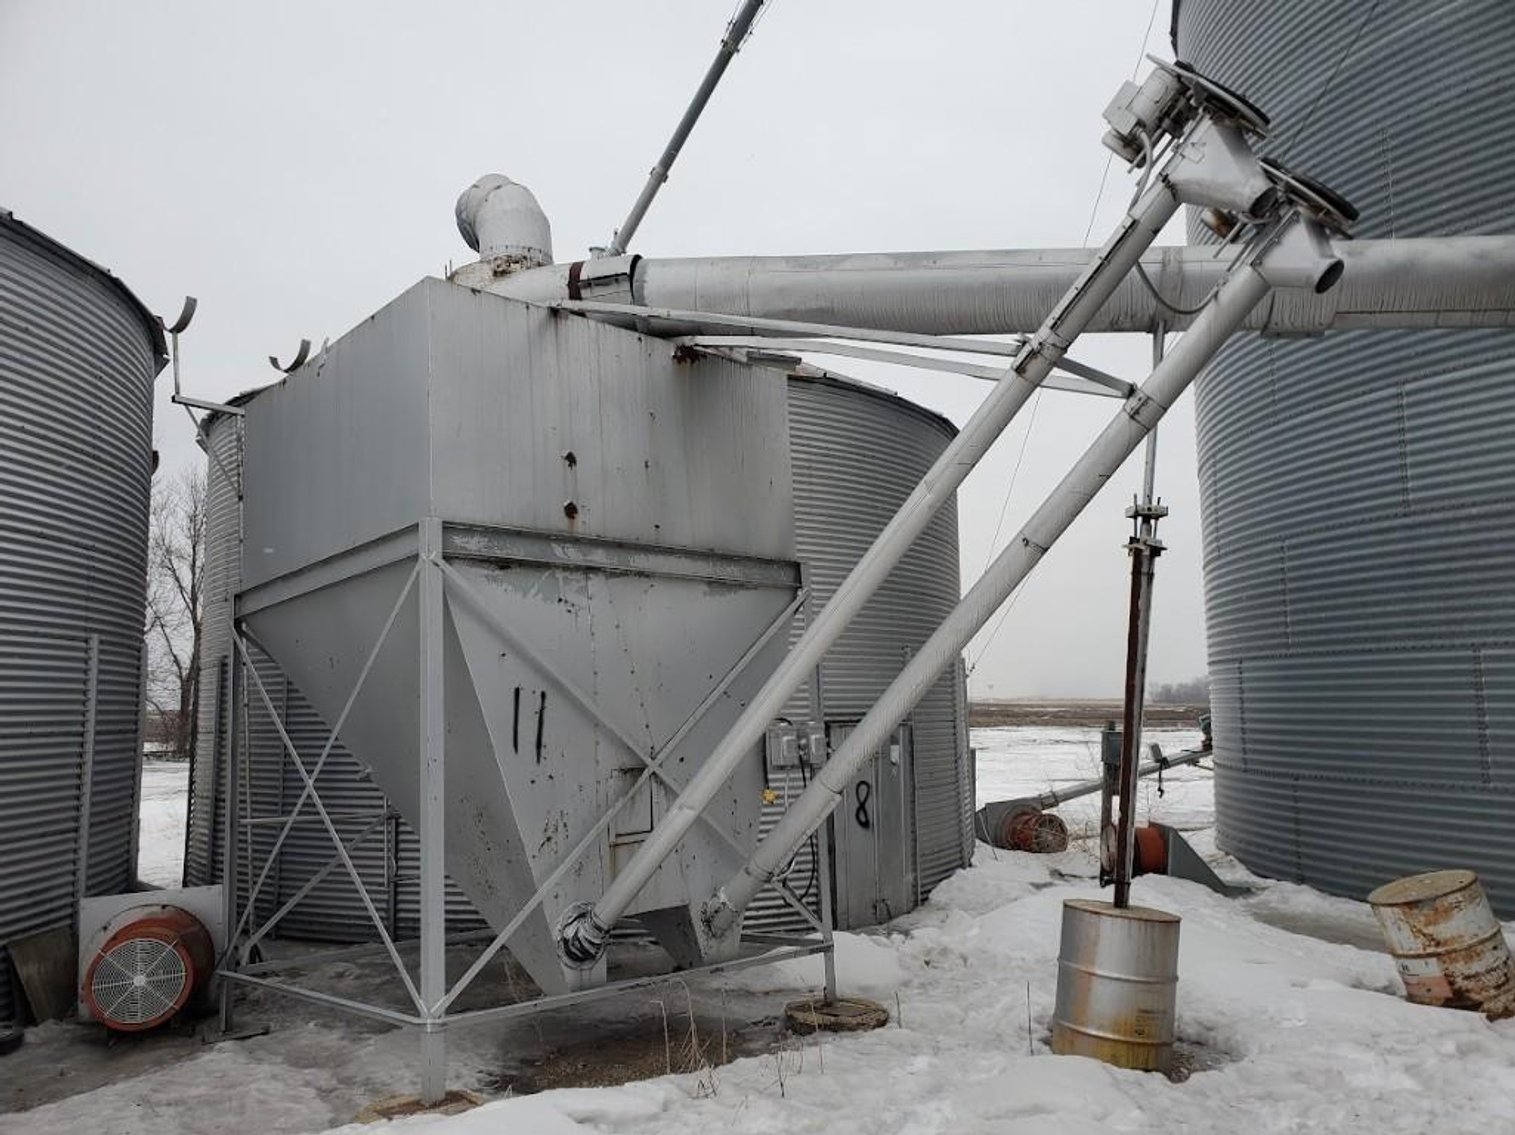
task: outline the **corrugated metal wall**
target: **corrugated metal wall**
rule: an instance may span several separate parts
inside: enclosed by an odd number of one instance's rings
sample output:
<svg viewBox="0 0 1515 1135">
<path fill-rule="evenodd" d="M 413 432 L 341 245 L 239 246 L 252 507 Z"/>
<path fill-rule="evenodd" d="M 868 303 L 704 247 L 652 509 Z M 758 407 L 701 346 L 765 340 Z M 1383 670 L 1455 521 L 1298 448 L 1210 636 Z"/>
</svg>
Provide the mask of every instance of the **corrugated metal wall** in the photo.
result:
<svg viewBox="0 0 1515 1135">
<path fill-rule="evenodd" d="M 140 762 L 141 686 L 150 475 L 152 384 L 161 362 L 147 313 L 116 283 L 60 246 L 0 213 L 0 943 L 73 922 L 79 824 L 89 828 L 87 893 L 124 891 L 133 876 Z M 91 805 L 88 817 L 79 813 L 90 634 L 100 638 Z M 12 1016 L 8 957 L 0 944 L 0 1021 Z"/>
<path fill-rule="evenodd" d="M 1477 869 L 1503 917 L 1515 916 L 1515 484 L 1514 337 L 1505 332 L 1340 334 L 1313 342 L 1243 338 L 1229 346 L 1197 388 L 1198 443 L 1221 844 L 1255 870 L 1359 897 L 1385 879 L 1438 866 Z M 1233 0 L 1182 0 L 1174 15 L 1178 56 L 1250 97 L 1273 116 L 1276 133 L 1265 149 L 1341 191 L 1363 210 L 1358 236 L 1382 237 L 1515 232 L 1515 150 L 1507 141 L 1515 109 L 1515 7 L 1503 0 L 1470 0 L 1424 5 L 1302 0 L 1265 5 Z"/>
<path fill-rule="evenodd" d="M 823 605 L 950 440 L 953 428 L 940 417 L 892 395 L 836 379 L 795 377 L 790 380 L 790 420 L 798 555 L 808 566 L 814 602 Z M 858 721 L 958 601 L 960 590 L 956 502 L 944 507 L 825 659 L 821 671 L 822 700 L 828 722 Z M 918 899 L 964 862 L 964 784 L 968 772 L 966 731 L 959 713 L 961 666 L 938 681 L 912 712 L 915 832 L 914 889 Z"/>
<path fill-rule="evenodd" d="M 794 378 L 789 385 L 798 555 L 808 563 L 815 604 L 823 603 L 953 435 L 950 423 L 897 397 L 830 377 Z M 957 599 L 959 575 L 955 505 L 940 514 L 822 667 L 822 698 L 828 722 L 857 721 Z M 225 704 L 223 671 L 229 645 L 230 600 L 236 589 L 240 537 L 234 484 L 240 476 L 239 419 L 224 417 L 210 425 L 208 572 L 199 768 L 194 769 L 186 876 L 197 881 L 219 876 L 219 852 L 214 850 L 223 817 L 210 818 L 214 801 L 224 799 Z M 915 840 L 904 890 L 920 898 L 971 855 L 972 782 L 967 749 L 966 702 L 961 665 L 930 692 L 913 713 Z M 418 932 L 418 843 L 410 828 L 393 815 L 382 838 L 376 833 L 355 857 L 374 903 L 404 937 Z M 370 924 L 344 870 L 337 870 L 284 919 L 284 934 L 327 940 L 351 940 L 373 936 Z M 299 774 L 282 759 L 277 735 L 254 700 L 250 721 L 253 741 L 252 815 L 286 815 L 300 794 Z M 384 807 L 384 799 L 344 748 L 336 746 L 320 779 L 327 809 L 367 817 Z M 264 887 L 280 904 L 332 856 L 324 827 L 305 822 L 285 841 L 275 879 Z M 287 704 L 286 728 L 309 765 L 325 742 L 325 728 L 303 697 L 270 664 L 259 667 L 275 703 Z M 802 925 L 775 894 L 756 902 L 750 924 L 769 929 Z M 795 861 L 790 883 L 811 902 L 819 902 L 809 847 Z M 456 930 L 483 925 L 470 903 L 449 884 L 449 926 Z M 770 787 L 797 795 L 803 786 L 798 774 Z M 765 808 L 764 827 L 771 827 L 781 808 Z M 343 834 L 356 834 L 366 821 L 355 818 Z"/>
</svg>

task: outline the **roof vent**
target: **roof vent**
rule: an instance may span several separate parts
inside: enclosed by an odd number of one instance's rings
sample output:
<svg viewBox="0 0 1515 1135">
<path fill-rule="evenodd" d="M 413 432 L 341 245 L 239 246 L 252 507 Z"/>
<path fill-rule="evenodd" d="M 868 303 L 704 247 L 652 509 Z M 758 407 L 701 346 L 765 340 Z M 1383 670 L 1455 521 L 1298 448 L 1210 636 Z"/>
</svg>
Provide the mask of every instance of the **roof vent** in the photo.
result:
<svg viewBox="0 0 1515 1135">
<path fill-rule="evenodd" d="M 551 233 L 548 219 L 530 190 L 502 175 L 488 174 L 478 179 L 459 197 L 455 211 L 459 231 L 466 243 L 480 254 L 481 261 L 502 261 L 513 270 L 552 264 Z"/>
</svg>

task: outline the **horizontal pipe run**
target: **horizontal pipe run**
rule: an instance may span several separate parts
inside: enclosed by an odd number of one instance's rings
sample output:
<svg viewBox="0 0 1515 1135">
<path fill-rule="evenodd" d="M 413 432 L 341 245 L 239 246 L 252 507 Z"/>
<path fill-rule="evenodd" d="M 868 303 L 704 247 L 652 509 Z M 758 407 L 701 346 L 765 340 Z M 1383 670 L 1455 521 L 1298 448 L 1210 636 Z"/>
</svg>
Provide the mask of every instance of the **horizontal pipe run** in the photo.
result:
<svg viewBox="0 0 1515 1135">
<path fill-rule="evenodd" d="M 1042 809 L 1052 808 L 1101 790 L 1104 782 L 1097 778 L 1078 783 L 1061 789 L 1053 789 L 1034 798 Z M 1137 771 L 1138 778 L 1145 778 L 1153 774 L 1196 763 L 1213 754 L 1213 749 L 1196 749 L 1182 752 L 1158 761 L 1153 761 L 1140 765 Z"/>
<path fill-rule="evenodd" d="M 874 253 L 819 256 L 638 259 L 631 271 L 630 293 L 621 300 L 635 305 L 933 335 L 987 335 L 1031 332 L 1097 254 L 1088 248 L 1035 250 Z M 1282 335 L 1317 334 L 1327 330 L 1515 327 L 1515 235 L 1333 241 L 1345 268 L 1340 285 L 1322 296 L 1301 288 L 1278 292 L 1249 315 L 1242 328 Z M 1217 245 L 1150 248 L 1140 261 L 1155 290 L 1174 308 L 1191 309 L 1203 303 L 1225 273 L 1227 260 Z M 1150 333 L 1161 323 L 1174 332 L 1188 328 L 1197 316 L 1166 309 L 1134 274 L 1121 282 L 1084 330 L 1089 333 Z M 490 289 L 523 300 L 547 303 L 568 300 L 568 265 L 556 265 L 501 279 Z M 660 334 L 708 334 L 708 326 L 670 327 L 659 328 Z"/>
<path fill-rule="evenodd" d="M 1047 810 L 1100 791 L 1105 783 L 1102 777 L 1072 783 L 1066 787 L 1050 789 L 1037 795 L 1004 800 L 986 801 L 978 810 L 981 815 L 987 812 L 1004 810 L 1012 806 L 1033 807 L 1039 810 Z M 1154 774 L 1193 764 L 1213 755 L 1213 749 L 1200 748 L 1181 752 L 1158 761 L 1154 760 L 1140 765 L 1137 774 L 1140 779 Z"/>
</svg>

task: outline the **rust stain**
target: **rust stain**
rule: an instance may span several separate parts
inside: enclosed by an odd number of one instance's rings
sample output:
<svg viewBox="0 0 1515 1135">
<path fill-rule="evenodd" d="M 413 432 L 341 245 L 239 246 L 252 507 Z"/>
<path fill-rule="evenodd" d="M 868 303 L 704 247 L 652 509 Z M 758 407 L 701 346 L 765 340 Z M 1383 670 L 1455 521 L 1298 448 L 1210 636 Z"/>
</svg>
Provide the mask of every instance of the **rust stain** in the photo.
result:
<svg viewBox="0 0 1515 1135">
<path fill-rule="evenodd" d="M 1471 872 L 1438 872 L 1399 880 L 1376 890 L 1369 898 L 1401 975 L 1408 1001 L 1438 1007 L 1484 1011 L 1494 1017 L 1515 1014 L 1515 965 L 1482 889 Z"/>
</svg>

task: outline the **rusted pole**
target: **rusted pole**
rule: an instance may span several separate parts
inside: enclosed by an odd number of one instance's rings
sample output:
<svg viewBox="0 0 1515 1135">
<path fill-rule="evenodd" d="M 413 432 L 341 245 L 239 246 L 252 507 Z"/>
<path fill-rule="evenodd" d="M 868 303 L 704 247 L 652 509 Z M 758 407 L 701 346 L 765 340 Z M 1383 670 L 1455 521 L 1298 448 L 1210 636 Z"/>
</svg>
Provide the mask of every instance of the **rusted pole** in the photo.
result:
<svg viewBox="0 0 1515 1135">
<path fill-rule="evenodd" d="M 1155 497 L 1156 431 L 1148 436 L 1142 495 L 1127 512 L 1134 526 L 1128 547 L 1132 567 L 1121 758 L 1117 777 L 1118 813 L 1113 863 L 1114 905 L 1120 909 L 1129 906 L 1131 881 L 1134 875 L 1135 823 L 1135 799 L 1138 776 L 1140 731 L 1143 713 L 1155 561 L 1164 548 L 1156 536 L 1157 523 L 1168 511 Z M 1161 326 L 1153 335 L 1153 366 L 1162 363 L 1164 338 Z"/>
</svg>

